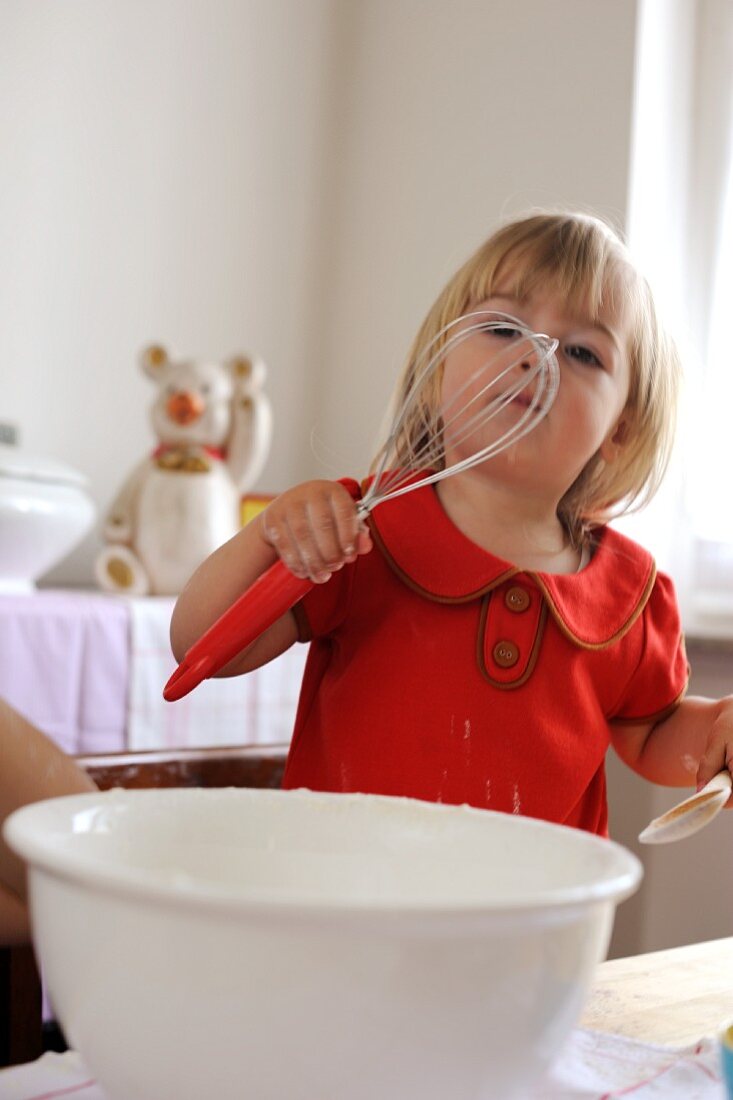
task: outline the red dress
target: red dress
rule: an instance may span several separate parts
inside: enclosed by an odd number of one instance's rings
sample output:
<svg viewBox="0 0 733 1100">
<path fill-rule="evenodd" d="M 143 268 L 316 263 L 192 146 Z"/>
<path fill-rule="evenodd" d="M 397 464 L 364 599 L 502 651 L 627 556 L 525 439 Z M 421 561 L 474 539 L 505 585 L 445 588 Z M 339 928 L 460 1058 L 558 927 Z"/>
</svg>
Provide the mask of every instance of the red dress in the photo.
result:
<svg viewBox="0 0 733 1100">
<path fill-rule="evenodd" d="M 375 549 L 315 588 L 295 609 L 301 641 L 311 641 L 284 783 L 285 787 L 388 794 L 524 814 L 608 835 L 604 760 L 610 737 L 609 721 L 642 722 L 659 719 L 673 710 L 686 690 L 688 669 L 673 585 L 643 548 L 610 528 L 601 529 L 591 562 L 577 575 L 554 575 L 522 570 L 489 554 L 465 537 L 447 517 L 432 486 L 378 506 L 369 518 Z"/>
</svg>

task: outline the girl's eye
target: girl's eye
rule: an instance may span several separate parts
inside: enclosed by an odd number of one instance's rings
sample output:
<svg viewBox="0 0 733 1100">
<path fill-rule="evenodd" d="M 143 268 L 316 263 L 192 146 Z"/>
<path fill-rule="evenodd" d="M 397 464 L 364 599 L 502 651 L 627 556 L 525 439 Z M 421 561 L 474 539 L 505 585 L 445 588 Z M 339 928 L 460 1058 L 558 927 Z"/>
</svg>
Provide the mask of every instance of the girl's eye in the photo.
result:
<svg viewBox="0 0 733 1100">
<path fill-rule="evenodd" d="M 517 339 L 522 335 L 519 330 L 510 326 L 492 326 L 487 326 L 486 331 L 505 339 Z"/>
<path fill-rule="evenodd" d="M 599 367 L 603 365 L 597 355 L 587 347 L 580 345 L 572 345 L 565 348 L 565 352 L 567 356 L 583 364 Z"/>
</svg>

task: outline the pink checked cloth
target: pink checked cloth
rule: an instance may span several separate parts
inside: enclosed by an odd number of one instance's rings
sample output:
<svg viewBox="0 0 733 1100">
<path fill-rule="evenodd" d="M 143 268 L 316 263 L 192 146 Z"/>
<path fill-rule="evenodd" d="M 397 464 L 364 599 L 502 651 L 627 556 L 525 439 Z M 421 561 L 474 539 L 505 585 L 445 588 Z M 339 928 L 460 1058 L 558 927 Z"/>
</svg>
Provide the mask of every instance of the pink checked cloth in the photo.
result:
<svg viewBox="0 0 733 1100">
<path fill-rule="evenodd" d="M 725 1090 L 721 1080 L 718 1043 L 710 1038 L 691 1047 L 680 1049 L 663 1048 L 612 1035 L 576 1029 L 554 1067 L 544 1082 L 531 1091 L 524 1100 L 615 1100 L 622 1097 L 631 1100 L 725 1100 Z M 70 1052 L 62 1055 L 47 1054 L 34 1063 L 0 1071 L 0 1097 L 5 1100 L 106 1100 L 104 1092 L 93 1080 L 76 1053 Z M 382 1100 L 399 1100 L 395 1097 L 386 1097 Z M 488 1096 L 485 1100 L 502 1100 Z"/>
<path fill-rule="evenodd" d="M 130 657 L 129 653 L 130 615 L 124 599 L 91 591 L 41 590 L 26 594 L 0 594 L 0 696 L 70 754 L 119 752 L 125 748 L 125 727 Z"/>
<path fill-rule="evenodd" d="M 176 666 L 169 644 L 169 626 L 175 599 L 164 597 L 129 598 L 90 591 L 41 590 L 24 595 L 0 594 L 0 695 L 69 753 L 79 754 L 227 745 L 286 743 L 290 740 L 308 646 L 296 645 L 271 663 L 245 676 L 207 681 L 177 704 L 164 703 L 161 690 Z"/>
<path fill-rule="evenodd" d="M 254 744 L 286 744 L 290 742 L 308 646 L 296 645 L 272 662 L 244 676 L 204 681 L 191 693 L 175 703 L 164 702 L 162 688 L 176 667 L 169 643 L 169 629 L 174 600 L 164 597 L 129 599 L 130 627 L 130 662 L 127 731 L 127 747 L 132 751 L 170 748 Z"/>
</svg>

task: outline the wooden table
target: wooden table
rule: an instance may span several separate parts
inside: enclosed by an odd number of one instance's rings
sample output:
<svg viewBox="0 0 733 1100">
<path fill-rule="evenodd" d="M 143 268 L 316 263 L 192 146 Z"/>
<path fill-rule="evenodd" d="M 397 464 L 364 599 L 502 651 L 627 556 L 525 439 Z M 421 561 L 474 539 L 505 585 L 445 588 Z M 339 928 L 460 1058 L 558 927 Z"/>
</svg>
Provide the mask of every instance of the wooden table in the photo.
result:
<svg viewBox="0 0 733 1100">
<path fill-rule="evenodd" d="M 580 1026 L 662 1045 L 679 1046 L 693 1043 L 704 1036 L 713 1036 L 733 1022 L 733 937 L 605 962 L 599 966 L 595 983 Z"/>
</svg>

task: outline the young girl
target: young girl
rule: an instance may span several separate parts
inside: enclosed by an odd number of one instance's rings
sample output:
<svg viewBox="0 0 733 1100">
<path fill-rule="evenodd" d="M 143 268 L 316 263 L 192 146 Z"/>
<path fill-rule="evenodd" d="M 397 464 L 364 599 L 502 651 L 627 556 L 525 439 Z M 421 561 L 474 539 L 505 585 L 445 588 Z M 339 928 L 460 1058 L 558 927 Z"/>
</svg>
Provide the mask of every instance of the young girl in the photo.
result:
<svg viewBox="0 0 733 1100">
<path fill-rule="evenodd" d="M 472 310 L 502 311 L 559 341 L 560 386 L 553 406 L 532 432 L 494 459 L 377 507 L 362 530 L 350 492 L 337 482 L 311 481 L 290 490 L 201 566 L 177 601 L 170 638 L 177 658 L 279 556 L 296 575 L 313 579 L 316 587 L 223 671 L 231 676 L 256 668 L 299 640 L 311 642 L 284 786 L 401 795 L 526 814 L 604 834 L 608 831 L 604 759 L 609 743 L 635 771 L 654 782 L 674 786 L 705 782 L 733 759 L 733 697 L 718 701 L 685 697 L 688 669 L 673 586 L 644 549 L 605 525 L 609 517 L 654 492 L 664 471 L 671 443 L 678 378 L 677 354 L 660 326 L 649 289 L 618 239 L 602 222 L 586 216 L 542 214 L 515 221 L 496 232 L 449 282 L 420 329 L 397 393 L 402 400 L 425 359 L 419 354 L 447 324 Z M 433 399 L 444 402 L 459 386 L 468 368 L 460 345 L 447 356 Z M 416 446 L 425 424 L 419 417 L 406 429 L 403 454 Z M 456 445 L 444 438 L 444 464 L 461 457 Z"/>
<path fill-rule="evenodd" d="M 362 529 L 352 497 L 341 484 L 314 480 L 288 491 L 201 566 L 179 598 L 172 622 L 172 645 L 178 659 L 227 607 L 277 558 L 317 583 L 311 592 L 223 671 L 231 676 L 259 667 L 298 640 L 312 641 L 285 779 L 286 787 L 387 793 L 532 815 L 607 834 L 604 758 L 610 743 L 631 767 L 654 782 L 676 786 L 705 782 L 733 759 L 733 697 L 718 701 L 684 697 L 688 673 L 673 587 L 642 548 L 604 525 L 612 514 L 653 493 L 664 470 L 671 440 L 678 370 L 674 349 L 660 328 L 650 293 L 615 234 L 593 217 L 537 214 L 500 228 L 449 282 L 419 331 L 396 397 L 402 400 L 423 360 L 419 353 L 448 323 L 474 309 L 504 312 L 559 341 L 560 387 L 553 405 L 535 429 L 510 449 L 480 466 L 377 507 Z M 23 801 L 89 788 L 89 780 L 26 722 L 0 711 L 0 818 Z M 0 844 L 0 938 L 26 936 L 21 867 Z M 468 367 L 466 345 L 459 345 L 447 358 L 433 396 L 436 403 L 457 390 Z M 413 449 L 425 428 L 420 419 L 408 425 L 401 455 Z M 460 443 L 444 438 L 445 464 L 459 458 Z"/>
</svg>

